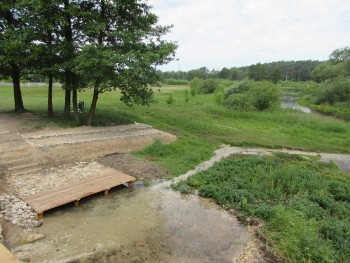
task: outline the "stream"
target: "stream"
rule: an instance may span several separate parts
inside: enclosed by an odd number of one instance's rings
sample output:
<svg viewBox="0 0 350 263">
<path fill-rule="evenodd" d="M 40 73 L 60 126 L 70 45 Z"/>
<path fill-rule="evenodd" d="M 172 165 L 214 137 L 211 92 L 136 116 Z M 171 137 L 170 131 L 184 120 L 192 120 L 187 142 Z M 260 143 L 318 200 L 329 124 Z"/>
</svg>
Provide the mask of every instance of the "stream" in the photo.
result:
<svg viewBox="0 0 350 263">
<path fill-rule="evenodd" d="M 285 93 L 281 93 L 281 108 L 288 109 L 293 109 L 301 111 L 305 113 L 312 113 L 312 111 L 310 108 L 299 105 L 296 101 L 298 99 L 299 95 L 299 93 L 295 92 L 283 92 Z"/>
</svg>

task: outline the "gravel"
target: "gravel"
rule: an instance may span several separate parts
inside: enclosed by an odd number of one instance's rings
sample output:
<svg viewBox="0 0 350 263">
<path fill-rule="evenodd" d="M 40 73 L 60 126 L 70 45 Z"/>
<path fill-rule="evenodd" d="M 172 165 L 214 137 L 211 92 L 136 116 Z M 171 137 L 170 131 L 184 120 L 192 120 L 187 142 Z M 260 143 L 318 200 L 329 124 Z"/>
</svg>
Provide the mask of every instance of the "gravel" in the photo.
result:
<svg viewBox="0 0 350 263">
<path fill-rule="evenodd" d="M 0 196 L 0 216 L 6 221 L 18 226 L 22 228 L 31 228 L 38 227 L 42 225 L 41 221 L 36 220 L 37 216 L 33 209 L 20 199 L 12 195 L 4 194 Z"/>
</svg>

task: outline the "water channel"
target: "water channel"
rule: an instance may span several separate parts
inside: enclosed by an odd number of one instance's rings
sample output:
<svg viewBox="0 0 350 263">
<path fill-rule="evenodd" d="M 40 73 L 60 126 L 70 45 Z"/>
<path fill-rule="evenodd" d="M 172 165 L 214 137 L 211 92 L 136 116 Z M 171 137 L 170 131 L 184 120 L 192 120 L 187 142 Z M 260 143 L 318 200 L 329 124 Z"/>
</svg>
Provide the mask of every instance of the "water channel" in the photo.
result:
<svg viewBox="0 0 350 263">
<path fill-rule="evenodd" d="M 298 99 L 299 95 L 299 93 L 295 92 L 284 92 L 286 93 L 281 93 L 281 108 L 288 109 L 293 109 L 301 111 L 305 113 L 312 113 L 312 111 L 310 108 L 299 105 L 296 101 Z"/>
</svg>

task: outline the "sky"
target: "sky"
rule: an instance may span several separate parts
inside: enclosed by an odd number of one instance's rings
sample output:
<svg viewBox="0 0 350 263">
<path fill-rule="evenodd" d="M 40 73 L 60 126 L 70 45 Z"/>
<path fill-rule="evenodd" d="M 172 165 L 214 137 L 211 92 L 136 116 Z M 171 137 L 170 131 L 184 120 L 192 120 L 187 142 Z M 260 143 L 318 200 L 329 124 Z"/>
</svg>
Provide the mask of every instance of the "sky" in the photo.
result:
<svg viewBox="0 0 350 263">
<path fill-rule="evenodd" d="M 277 61 L 300 60 L 327 60 L 331 52 L 335 49 L 350 46 L 350 0 L 148 0 L 148 4 L 153 6 L 152 10 L 159 18 L 159 25 L 173 25 L 171 32 L 166 35 L 165 39 L 175 41 L 179 46 L 176 53 L 177 60 L 159 68 L 162 70 L 187 71 L 205 66 L 210 69 L 217 69 L 244 66 L 253 64 Z"/>
</svg>

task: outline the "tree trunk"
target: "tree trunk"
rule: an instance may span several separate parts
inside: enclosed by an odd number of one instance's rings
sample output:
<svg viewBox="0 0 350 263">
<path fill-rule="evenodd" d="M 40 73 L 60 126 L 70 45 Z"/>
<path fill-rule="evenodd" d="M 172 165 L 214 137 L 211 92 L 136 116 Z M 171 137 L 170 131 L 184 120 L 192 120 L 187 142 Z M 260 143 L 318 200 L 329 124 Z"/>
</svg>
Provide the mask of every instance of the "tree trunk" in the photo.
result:
<svg viewBox="0 0 350 263">
<path fill-rule="evenodd" d="M 21 91 L 20 86 L 20 70 L 18 66 L 13 65 L 12 67 L 12 71 L 11 73 L 13 81 L 14 98 L 15 106 L 15 112 L 16 112 L 20 113 L 25 111 L 23 103 Z"/>
<path fill-rule="evenodd" d="M 77 96 L 78 98 L 77 91 L 77 77 L 78 76 L 74 75 L 72 77 L 72 91 L 73 97 L 72 95 L 73 112 L 74 110 L 73 116 L 75 123 L 79 123 L 78 107 Z"/>
<path fill-rule="evenodd" d="M 68 61 L 73 58 L 74 54 L 73 38 L 72 25 L 70 6 L 70 1 L 68 0 L 63 0 L 65 15 L 65 24 L 64 28 L 65 48 L 66 52 L 65 53 L 65 59 Z M 70 119 L 70 105 L 71 101 L 72 81 L 72 77 L 73 73 L 69 67 L 68 66 L 65 70 L 66 74 L 65 101 L 64 114 L 66 118 Z"/>
<path fill-rule="evenodd" d="M 93 98 L 89 112 L 87 120 L 87 125 L 90 126 L 92 125 L 92 123 L 96 107 L 99 93 L 97 88 L 95 87 L 94 89 Z"/>
<path fill-rule="evenodd" d="M 52 74 L 49 74 L 49 78 L 48 93 L 48 108 L 47 115 L 48 117 L 52 117 L 53 115 L 53 110 L 52 95 L 53 83 L 53 79 Z"/>
<path fill-rule="evenodd" d="M 65 90 L 65 99 L 64 114 L 65 118 L 70 119 L 70 115 L 71 97 L 71 72 L 68 70 L 66 70 Z"/>
</svg>

